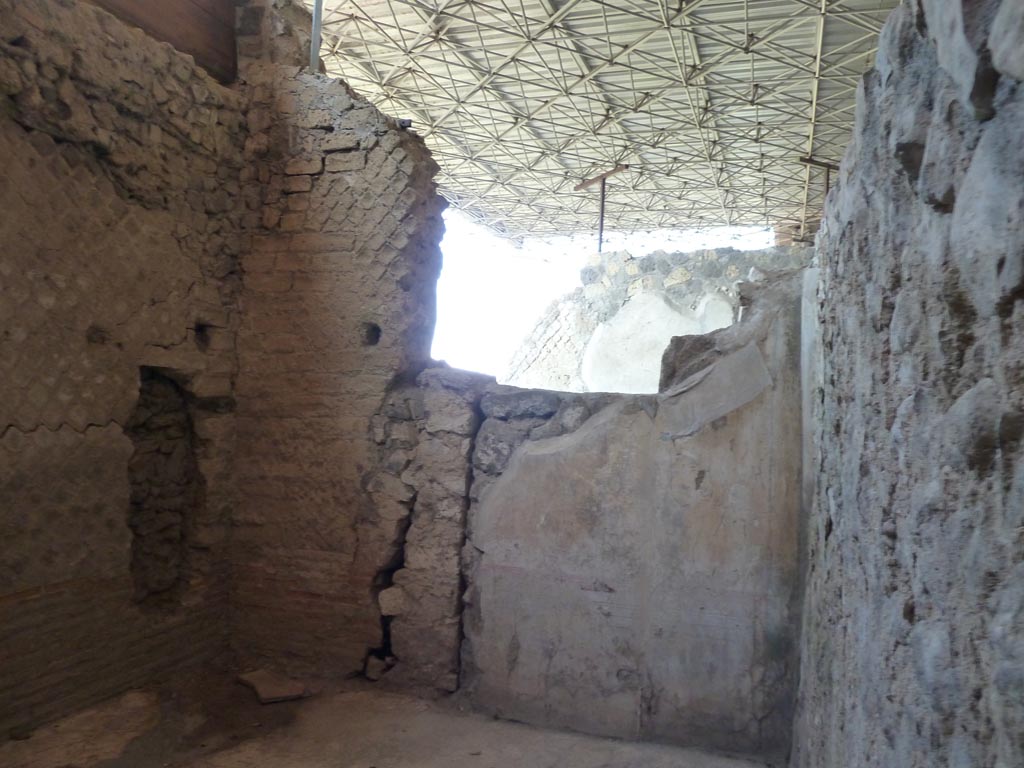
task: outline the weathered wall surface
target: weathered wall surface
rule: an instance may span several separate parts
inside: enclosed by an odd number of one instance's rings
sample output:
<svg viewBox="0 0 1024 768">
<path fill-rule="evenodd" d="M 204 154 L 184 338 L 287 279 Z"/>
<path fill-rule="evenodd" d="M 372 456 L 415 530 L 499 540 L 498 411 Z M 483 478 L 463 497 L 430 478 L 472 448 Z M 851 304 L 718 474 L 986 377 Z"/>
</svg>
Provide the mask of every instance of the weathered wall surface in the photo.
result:
<svg viewBox="0 0 1024 768">
<path fill-rule="evenodd" d="M 706 333 L 732 323 L 739 305 L 736 283 L 749 278 L 751 270 L 777 271 L 804 265 L 809 255 L 809 248 L 777 248 L 761 251 L 742 251 L 728 248 L 690 253 L 654 253 L 638 259 L 623 251 L 596 255 L 581 272 L 582 287 L 552 304 L 516 353 L 500 380 L 506 384 L 574 392 L 601 391 L 656 393 L 661 355 L 671 336 Z"/>
<path fill-rule="evenodd" d="M 213 82 L 186 57 L 91 6 L 67 0 L 0 3 L 0 85 L 7 105 L 0 129 L 2 157 L 3 338 L 3 532 L 9 544 L 0 563 L 3 656 L 1 725 L 35 723 L 190 662 L 234 649 L 239 662 L 342 675 L 361 670 L 369 651 L 381 653 L 392 644 L 376 598 L 402 560 L 406 518 L 395 525 L 367 486 L 388 457 L 370 429 L 388 394 L 426 367 L 433 324 L 442 203 L 431 180 L 435 167 L 419 140 L 336 81 L 300 72 L 309 13 L 291 0 L 249 0 L 239 4 L 240 80 L 231 91 Z M 404 667 L 410 681 L 453 687 L 453 664 L 414 659 L 410 649 Z M 448 657 L 457 658 L 457 606 L 435 611 L 448 626 Z M 456 578 L 461 533 L 449 559 Z"/>
<path fill-rule="evenodd" d="M 369 486 L 385 457 L 370 428 L 392 386 L 413 379 L 427 364 L 434 317 L 434 288 L 440 267 L 441 201 L 431 180 L 435 168 L 420 139 L 406 132 L 339 81 L 249 59 L 241 64 L 240 77 L 252 92 L 247 155 L 257 172 L 246 175 L 245 186 L 259 196 L 258 227 L 243 256 L 242 322 L 239 335 L 238 434 L 238 503 L 232 547 L 234 644 L 243 664 L 272 663 L 297 672 L 339 675 L 362 671 L 368 652 L 382 649 L 385 633 L 376 597 L 401 547 L 403 512 L 375 499 Z M 243 12 L 240 50 L 284 61 L 292 33 L 256 4 Z"/>
<path fill-rule="evenodd" d="M 0 9 L 0 282 L 0 659 L 0 731 L 28 726 L 141 683 L 180 665 L 206 660 L 227 650 L 224 538 L 230 510 L 231 396 L 235 318 L 240 151 L 236 143 L 245 136 L 240 101 L 182 56 L 92 6 L 39 0 L 2 0 Z M 140 449 L 125 432 L 139 396 L 141 366 L 163 370 L 180 384 L 182 414 L 149 432 Z M 133 547 L 150 592 L 168 598 L 155 605 L 134 602 Z M 186 464 L 195 483 L 196 503 L 182 504 L 174 474 Z M 142 511 L 129 527 L 129 508 L 134 500 Z M 129 464 L 139 469 L 130 485 Z"/>
<path fill-rule="evenodd" d="M 471 456 L 480 421 L 479 404 L 482 393 L 493 378 L 446 368 L 430 368 L 410 383 L 394 388 L 374 422 L 374 435 L 383 459 L 379 471 L 372 476 L 368 486 L 381 519 L 393 527 L 394 548 L 390 565 L 379 572 L 376 587 L 379 608 L 386 628 L 385 642 L 375 653 L 378 659 L 366 668 L 372 678 L 382 666 L 387 668 L 387 681 L 453 692 L 459 685 L 459 651 L 461 642 L 462 592 L 460 565 L 472 475 Z"/>
<path fill-rule="evenodd" d="M 145 4 L 132 0 L 84 0 L 104 8 L 130 25 L 139 27 L 157 40 L 169 42 L 176 50 L 192 55 L 197 63 L 222 83 L 231 83 L 235 78 L 237 65 L 235 39 L 235 0 L 163 0 L 158 4 Z"/>
<path fill-rule="evenodd" d="M 708 336 L 707 357 L 658 396 L 592 395 L 491 388 L 480 401 L 484 420 L 475 438 L 466 561 L 466 600 L 463 684 L 476 705 L 503 716 L 615 736 L 652 739 L 778 756 L 787 749 L 795 673 L 798 514 L 800 503 L 801 434 L 797 281 L 792 276 L 756 300 L 749 321 Z"/>
<path fill-rule="evenodd" d="M 1024 462 L 1021 441 L 1024 416 L 1024 93 L 1024 6 L 1017 0 L 968 3 L 923 1 L 898 7 L 883 30 L 876 68 L 860 82 L 855 131 L 819 237 L 821 323 L 820 402 L 815 419 L 820 449 L 816 507 L 812 523 L 795 766 L 1016 766 L 1024 764 Z"/>
</svg>

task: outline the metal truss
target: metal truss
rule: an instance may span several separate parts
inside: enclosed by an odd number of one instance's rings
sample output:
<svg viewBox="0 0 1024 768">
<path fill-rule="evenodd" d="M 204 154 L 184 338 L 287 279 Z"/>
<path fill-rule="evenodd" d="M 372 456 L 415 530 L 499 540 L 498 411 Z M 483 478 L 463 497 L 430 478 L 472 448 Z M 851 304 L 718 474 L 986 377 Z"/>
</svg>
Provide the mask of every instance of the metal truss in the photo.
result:
<svg viewBox="0 0 1024 768">
<path fill-rule="evenodd" d="M 623 231 L 742 224 L 780 225 L 805 236 L 816 225 L 826 190 L 823 166 L 800 161 L 809 158 L 828 164 L 839 163 L 851 130 L 858 79 L 872 63 L 882 25 L 895 0 L 384 0 L 325 0 L 322 54 L 328 68 L 391 115 L 412 119 L 440 164 L 440 191 L 456 206 L 495 230 L 515 237 L 596 230 L 598 199 L 593 190 L 573 191 L 579 182 L 622 164 L 630 169 L 608 180 L 606 228 Z"/>
</svg>

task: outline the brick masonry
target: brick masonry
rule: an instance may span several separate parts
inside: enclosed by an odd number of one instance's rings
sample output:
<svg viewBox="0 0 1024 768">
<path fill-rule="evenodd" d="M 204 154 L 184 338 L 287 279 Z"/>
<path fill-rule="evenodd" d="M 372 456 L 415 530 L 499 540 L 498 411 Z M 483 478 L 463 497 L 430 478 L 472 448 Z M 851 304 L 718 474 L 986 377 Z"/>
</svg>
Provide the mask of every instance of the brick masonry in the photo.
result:
<svg viewBox="0 0 1024 768">
<path fill-rule="evenodd" d="M 272 659 L 296 672 L 342 674 L 362 671 L 368 651 L 382 644 L 381 616 L 375 600 L 375 579 L 392 557 L 395 533 L 386 511 L 377 508 L 366 486 L 382 457 L 371 436 L 371 420 L 394 381 L 413 378 L 427 364 L 434 317 L 434 287 L 440 268 L 441 200 L 431 182 L 435 167 L 421 142 L 336 80 L 254 62 L 243 67 L 243 76 L 253 92 L 247 155 L 260 172 L 247 183 L 261 195 L 260 231 L 253 235 L 241 262 L 245 273 L 239 341 L 238 429 L 238 503 L 231 557 L 234 577 L 233 639 L 243 663 Z"/>
<path fill-rule="evenodd" d="M 188 58 L 88 4 L 68 0 L 0 0 L 0 157 L 0 278 L 3 282 L 0 408 L 0 531 L 6 544 L 0 562 L 0 731 L 22 729 L 198 662 L 237 660 L 342 674 L 361 669 L 367 651 L 381 644 L 381 620 L 371 592 L 390 554 L 364 483 L 379 455 L 369 425 L 391 383 L 424 367 L 432 329 L 442 206 L 431 181 L 434 167 L 421 143 L 336 81 L 299 72 L 307 13 L 290 0 L 254 0 L 239 4 L 240 80 L 229 88 L 215 83 Z M 142 368 L 162 372 L 180 385 L 191 423 L 197 492 L 168 537 L 184 544 L 183 560 L 162 562 L 176 574 L 172 605 L 137 603 L 132 563 L 132 441 L 125 431 L 139 397 Z"/>
<path fill-rule="evenodd" d="M 138 397 L 140 365 L 177 371 L 193 397 L 227 403 L 233 385 L 241 152 L 236 142 L 244 133 L 241 99 L 195 68 L 191 60 L 125 26 L 97 8 L 72 2 L 6 1 L 0 3 L 0 89 L 5 107 L 0 123 L 0 242 L 3 395 L 0 400 L 0 534 L 4 542 L 0 573 L 0 730 L 30 726 L 191 663 L 223 657 L 227 650 L 225 542 L 232 492 L 231 463 L 232 415 L 209 409 L 195 419 L 195 461 L 206 482 L 205 502 L 191 521 L 188 575 L 181 587 L 183 604 L 154 614 L 133 601 L 128 465 L 133 445 L 123 429 Z"/>
</svg>

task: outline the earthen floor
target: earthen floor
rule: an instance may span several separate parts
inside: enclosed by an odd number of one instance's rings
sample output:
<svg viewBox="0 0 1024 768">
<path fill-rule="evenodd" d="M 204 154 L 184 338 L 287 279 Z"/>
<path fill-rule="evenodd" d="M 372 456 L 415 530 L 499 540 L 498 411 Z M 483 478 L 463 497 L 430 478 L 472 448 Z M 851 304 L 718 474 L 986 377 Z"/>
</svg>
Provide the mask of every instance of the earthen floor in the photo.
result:
<svg viewBox="0 0 1024 768">
<path fill-rule="evenodd" d="M 260 706 L 246 689 L 219 681 L 197 681 L 185 689 L 130 692 L 114 700 L 37 730 L 28 738 L 0 743 L 0 764 L 8 768 L 316 768 L 761 768 L 760 764 L 660 745 L 634 743 L 554 731 L 495 719 L 461 709 L 450 701 L 429 701 L 364 687 L 347 690 L 326 690 L 307 700 Z"/>
</svg>

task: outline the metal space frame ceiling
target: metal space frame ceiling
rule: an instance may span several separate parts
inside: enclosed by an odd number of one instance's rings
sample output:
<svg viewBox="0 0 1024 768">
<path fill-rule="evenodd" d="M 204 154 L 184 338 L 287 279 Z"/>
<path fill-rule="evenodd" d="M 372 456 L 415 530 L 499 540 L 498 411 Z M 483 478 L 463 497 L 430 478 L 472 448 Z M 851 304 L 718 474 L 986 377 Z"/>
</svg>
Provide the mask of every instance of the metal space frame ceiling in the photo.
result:
<svg viewBox="0 0 1024 768">
<path fill-rule="evenodd" d="M 838 164 L 849 138 L 859 77 L 872 63 L 881 27 L 895 0 L 414 0 L 325 0 L 322 54 L 328 68 L 393 116 L 412 119 L 440 164 L 440 190 L 455 205 L 496 230 L 515 236 L 593 231 L 597 226 L 598 188 L 573 191 L 576 184 L 625 163 L 630 168 L 607 179 L 606 228 L 623 231 L 730 224 L 783 225 L 809 234 L 822 207 L 826 170 L 800 158 Z"/>
</svg>

